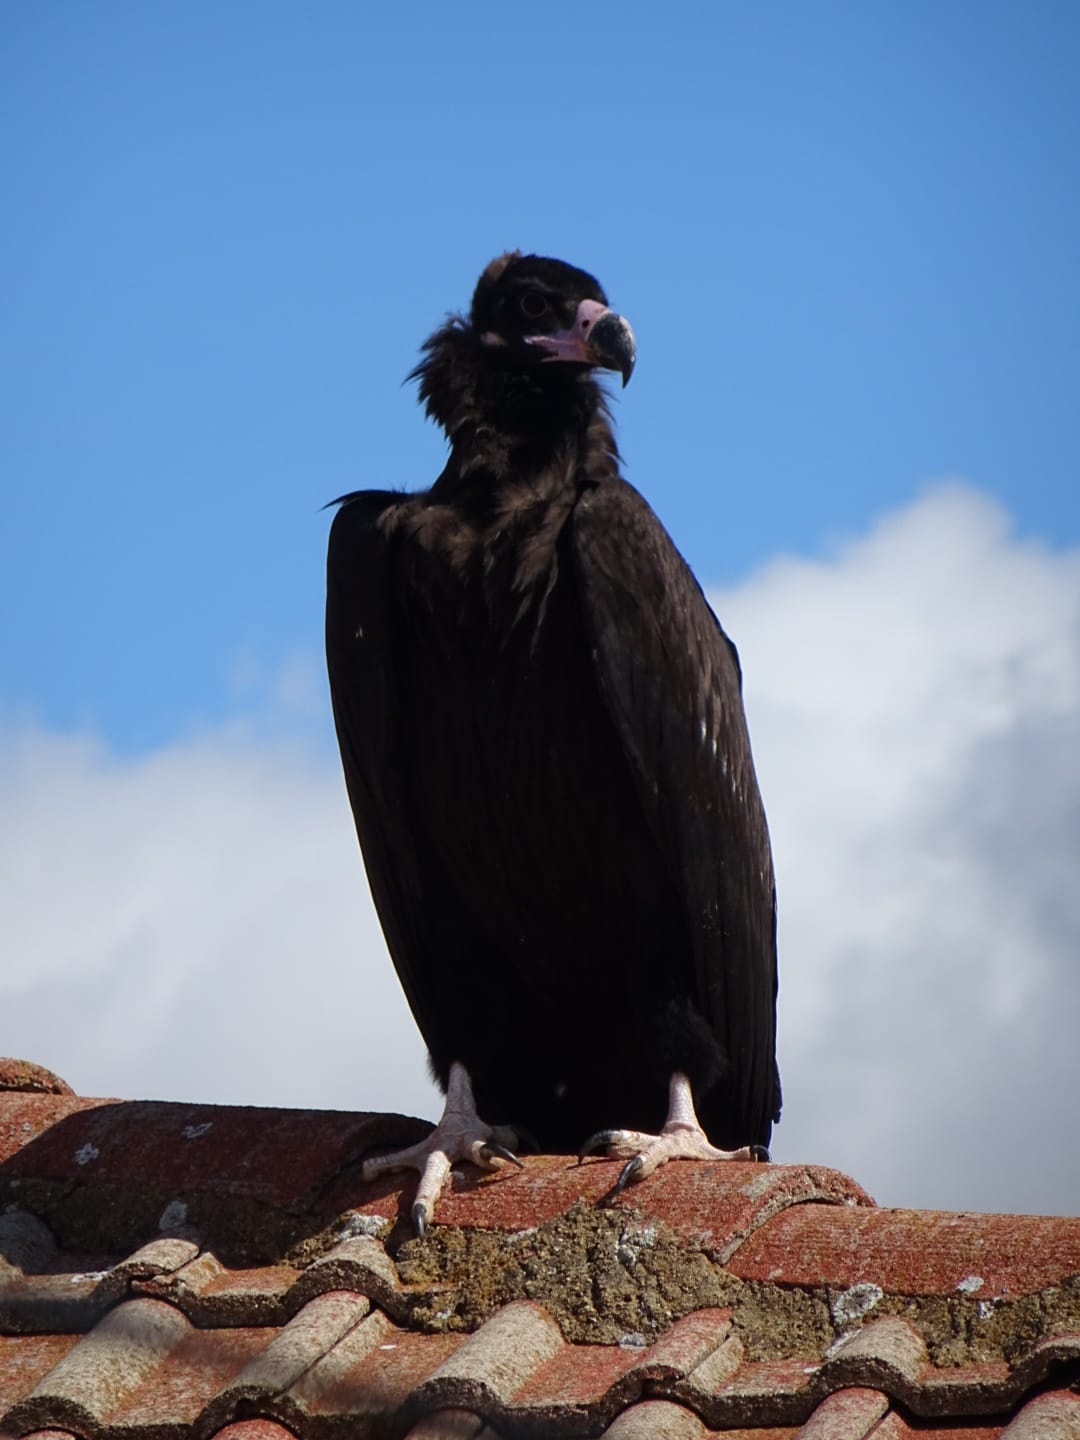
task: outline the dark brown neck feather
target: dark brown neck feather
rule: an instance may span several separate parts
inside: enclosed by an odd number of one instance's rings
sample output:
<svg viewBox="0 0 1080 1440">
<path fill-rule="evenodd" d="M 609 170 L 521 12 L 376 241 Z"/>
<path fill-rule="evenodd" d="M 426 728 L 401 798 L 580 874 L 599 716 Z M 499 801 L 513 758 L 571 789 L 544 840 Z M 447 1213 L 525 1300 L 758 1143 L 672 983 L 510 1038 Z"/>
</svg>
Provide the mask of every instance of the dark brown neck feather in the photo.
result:
<svg viewBox="0 0 1080 1440">
<path fill-rule="evenodd" d="M 419 379 L 419 393 L 428 415 L 444 429 L 452 447 L 450 462 L 438 485 L 443 489 L 454 480 L 482 472 L 490 481 L 525 479 L 555 467 L 597 482 L 618 474 L 618 451 L 612 430 L 606 395 L 583 368 L 557 364 L 522 369 L 497 349 L 484 348 L 473 330 L 459 317 L 453 317 L 424 344 L 424 358 L 409 377 Z"/>
</svg>

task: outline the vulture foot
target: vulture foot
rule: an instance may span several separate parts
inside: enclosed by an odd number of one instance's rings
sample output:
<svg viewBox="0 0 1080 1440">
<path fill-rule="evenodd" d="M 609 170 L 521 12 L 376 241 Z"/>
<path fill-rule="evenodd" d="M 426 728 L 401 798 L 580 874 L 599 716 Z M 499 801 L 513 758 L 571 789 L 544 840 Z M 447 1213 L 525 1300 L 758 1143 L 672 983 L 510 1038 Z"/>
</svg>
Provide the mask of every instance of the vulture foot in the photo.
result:
<svg viewBox="0 0 1080 1440">
<path fill-rule="evenodd" d="M 759 1145 L 747 1146 L 731 1151 L 720 1150 L 709 1142 L 696 1116 L 689 1080 L 682 1073 L 675 1073 L 670 1080 L 668 1116 L 664 1126 L 658 1135 L 628 1130 L 605 1130 L 590 1136 L 579 1153 L 579 1162 L 596 1150 L 605 1149 L 612 1158 L 625 1158 L 626 1162 L 611 1193 L 615 1197 L 629 1184 L 644 1178 L 672 1159 L 686 1159 L 728 1161 L 768 1161 L 768 1151 Z"/>
<path fill-rule="evenodd" d="M 365 1160 L 362 1177 L 369 1182 L 386 1171 L 413 1168 L 421 1173 L 411 1212 L 416 1231 L 422 1239 L 432 1219 L 435 1204 L 447 1181 L 453 1164 L 460 1160 L 469 1160 L 483 1169 L 496 1170 L 505 1161 L 522 1168 L 522 1163 L 505 1142 L 515 1143 L 515 1136 L 507 1127 L 490 1127 L 477 1114 L 469 1076 L 464 1066 L 455 1061 L 451 1068 L 443 1114 L 433 1132 L 421 1142 L 395 1152 Z"/>
</svg>

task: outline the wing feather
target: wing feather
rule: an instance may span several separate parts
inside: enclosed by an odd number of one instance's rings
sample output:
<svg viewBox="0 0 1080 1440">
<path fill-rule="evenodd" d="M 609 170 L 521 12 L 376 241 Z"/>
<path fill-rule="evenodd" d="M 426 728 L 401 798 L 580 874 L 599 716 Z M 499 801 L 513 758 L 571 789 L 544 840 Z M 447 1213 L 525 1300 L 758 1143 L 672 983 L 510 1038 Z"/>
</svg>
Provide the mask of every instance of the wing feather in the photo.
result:
<svg viewBox="0 0 1080 1440">
<path fill-rule="evenodd" d="M 572 549 L 602 692 L 635 775 L 642 805 L 688 911 L 694 951 L 695 1000 L 732 1059 L 733 1101 L 748 1138 L 768 1137 L 770 1123 L 779 1116 L 780 1091 L 775 1059 L 776 936 L 774 875 L 767 826 L 756 779 L 743 709 L 739 660 L 693 575 L 645 500 L 624 481 L 597 485 L 582 496 L 573 513 Z"/>
<path fill-rule="evenodd" d="M 394 627 L 391 546 L 384 520 L 403 495 L 395 492 L 369 491 L 345 497 L 331 527 L 327 566 L 326 646 L 331 699 L 347 789 L 373 899 L 394 964 L 411 1008 L 431 1044 L 425 1019 L 436 1009 L 428 992 L 431 969 L 423 963 L 434 948 L 424 928 L 429 909 L 421 865 L 417 855 L 416 827 L 409 822 L 400 745 L 394 659 Z"/>
</svg>

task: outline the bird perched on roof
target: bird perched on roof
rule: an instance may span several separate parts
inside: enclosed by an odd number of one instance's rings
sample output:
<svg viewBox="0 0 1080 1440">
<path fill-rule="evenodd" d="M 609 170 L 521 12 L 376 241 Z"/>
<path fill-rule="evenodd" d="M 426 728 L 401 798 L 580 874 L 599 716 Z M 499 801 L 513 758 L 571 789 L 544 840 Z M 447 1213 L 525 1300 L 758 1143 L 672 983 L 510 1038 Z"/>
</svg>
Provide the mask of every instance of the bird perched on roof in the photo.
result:
<svg viewBox="0 0 1080 1440">
<path fill-rule="evenodd" d="M 749 1159 L 767 1145 L 781 1105 L 775 1054 L 775 893 L 769 840 L 744 718 L 738 658 L 688 567 L 644 498 L 623 479 L 599 369 L 631 377 L 635 337 L 592 276 L 560 261 L 512 252 L 492 261 L 478 281 L 468 318 L 453 317 L 430 337 L 414 374 L 428 413 L 446 432 L 451 451 L 443 473 L 426 492 L 363 491 L 344 498 L 332 526 L 328 561 L 327 650 L 332 701 L 347 787 L 371 888 L 390 953 L 447 1100 L 442 1122 L 421 1146 L 367 1163 L 365 1174 L 410 1164 L 423 1172 L 412 1215 L 422 1233 L 453 1160 L 466 1157 L 490 1166 L 512 1156 L 513 1126 L 550 1152 L 604 1148 L 628 1159 L 620 1183 L 643 1176 L 671 1157 Z"/>
</svg>

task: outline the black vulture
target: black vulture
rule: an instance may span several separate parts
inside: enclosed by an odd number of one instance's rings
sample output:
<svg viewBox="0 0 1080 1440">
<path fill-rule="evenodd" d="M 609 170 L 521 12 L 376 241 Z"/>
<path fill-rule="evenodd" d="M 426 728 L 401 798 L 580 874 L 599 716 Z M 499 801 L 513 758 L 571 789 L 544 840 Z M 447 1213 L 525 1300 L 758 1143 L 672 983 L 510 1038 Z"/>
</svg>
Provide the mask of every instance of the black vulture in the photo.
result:
<svg viewBox="0 0 1080 1440">
<path fill-rule="evenodd" d="M 392 958 L 448 1106 L 430 1142 L 365 1167 L 413 1164 L 424 1171 L 413 1214 L 422 1232 L 453 1159 L 493 1165 L 517 1132 L 553 1154 L 600 1147 L 631 1159 L 622 1179 L 637 1178 L 674 1155 L 752 1159 L 765 1150 L 781 1104 L 775 1053 L 776 950 L 774 866 L 743 713 L 739 660 L 683 558 L 642 496 L 624 480 L 597 367 L 631 376 L 635 338 L 591 274 L 552 259 L 512 252 L 492 261 L 478 281 L 468 318 L 452 317 L 429 338 L 412 378 L 451 446 L 446 468 L 426 492 L 362 491 L 343 498 L 332 525 L 328 554 L 327 655 L 334 714 L 347 787 L 371 889 Z"/>
</svg>

